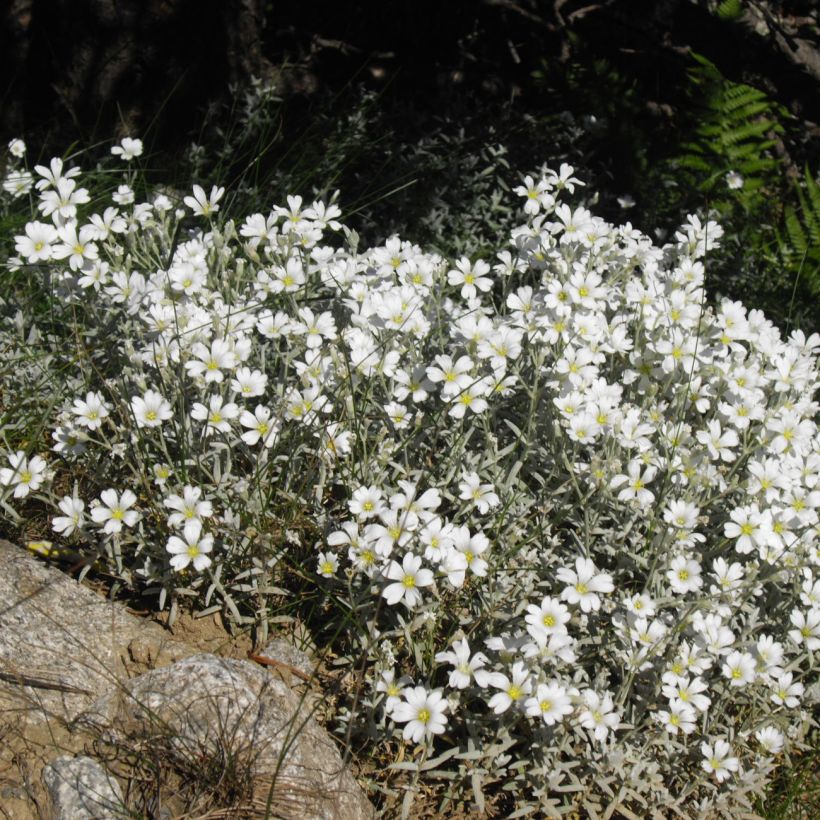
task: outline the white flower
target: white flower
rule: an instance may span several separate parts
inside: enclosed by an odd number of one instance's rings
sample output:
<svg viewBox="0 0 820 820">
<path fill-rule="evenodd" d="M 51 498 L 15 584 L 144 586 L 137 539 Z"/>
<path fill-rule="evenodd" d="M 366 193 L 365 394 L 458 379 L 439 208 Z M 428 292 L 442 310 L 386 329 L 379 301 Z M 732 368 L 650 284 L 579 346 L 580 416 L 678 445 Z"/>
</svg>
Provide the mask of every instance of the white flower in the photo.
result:
<svg viewBox="0 0 820 820">
<path fill-rule="evenodd" d="M 173 411 L 169 402 L 159 393 L 149 388 L 142 397 L 136 396 L 131 401 L 132 410 L 138 427 L 159 427 L 165 421 L 173 417 Z"/>
<path fill-rule="evenodd" d="M 395 680 L 395 670 L 389 669 L 382 672 L 376 685 L 376 691 L 387 696 L 384 704 L 385 710 L 389 715 L 402 700 L 402 693 L 407 684 L 412 682 L 410 678 L 406 676 L 402 676 L 399 680 Z M 393 656 L 390 662 L 394 662 Z"/>
<path fill-rule="evenodd" d="M 95 523 L 104 525 L 103 532 L 110 534 L 115 534 L 121 532 L 123 526 L 132 527 L 136 524 L 140 517 L 139 512 L 130 508 L 136 503 L 138 497 L 130 490 L 126 489 L 119 496 L 115 489 L 106 489 L 100 495 L 101 504 L 91 507 L 91 517 Z"/>
<path fill-rule="evenodd" d="M 391 716 L 395 722 L 406 724 L 403 731 L 403 738 L 414 743 L 418 743 L 428 736 L 444 733 L 447 723 L 446 712 L 449 706 L 439 690 L 429 691 L 423 686 L 407 687 L 402 694 L 404 699 L 393 708 Z"/>
<path fill-rule="evenodd" d="M 699 563 L 693 559 L 680 556 L 672 560 L 670 569 L 666 574 L 674 593 L 679 594 L 686 594 L 698 590 L 702 585 L 701 568 Z"/>
<path fill-rule="evenodd" d="M 56 228 L 51 225 L 35 221 L 26 224 L 25 235 L 15 236 L 15 251 L 23 257 L 30 264 L 47 261 L 52 258 L 53 244 L 57 242 L 59 236 Z"/>
<path fill-rule="evenodd" d="M 73 403 L 72 412 L 77 418 L 78 423 L 90 430 L 96 430 L 101 427 L 103 419 L 109 415 L 109 409 L 100 393 L 87 392 L 85 400 L 75 399 Z"/>
<path fill-rule="evenodd" d="M 451 663 L 454 668 L 449 677 L 449 685 L 454 688 L 463 689 L 470 685 L 473 678 L 478 686 L 483 688 L 487 686 L 490 674 L 482 668 L 489 662 L 483 652 L 478 652 L 471 656 L 469 644 L 466 638 L 460 641 L 455 641 L 452 646 L 452 651 L 436 653 L 435 660 L 440 663 Z"/>
<path fill-rule="evenodd" d="M 3 182 L 3 189 L 15 198 L 19 198 L 28 194 L 33 186 L 34 179 L 31 173 L 27 171 L 21 171 L 9 170 Z"/>
<path fill-rule="evenodd" d="M 236 418 L 239 414 L 239 407 L 232 402 L 224 403 L 222 397 L 218 395 L 210 396 L 208 406 L 201 403 L 195 403 L 192 408 L 191 415 L 195 420 L 206 422 L 205 435 L 209 436 L 216 432 L 229 432 L 230 428 L 230 421 Z"/>
<path fill-rule="evenodd" d="M 491 673 L 488 677 L 488 683 L 493 687 L 500 690 L 489 700 L 488 705 L 496 714 L 502 714 L 515 704 L 521 703 L 523 698 L 532 693 L 532 683 L 529 671 L 522 662 L 515 662 L 512 667 L 511 672 L 512 680 L 501 672 Z"/>
<path fill-rule="evenodd" d="M 601 741 L 605 740 L 609 732 L 617 730 L 620 725 L 619 715 L 614 710 L 614 705 L 611 693 L 605 692 L 602 696 L 592 690 L 586 690 L 583 694 L 584 708 L 578 718 L 581 726 L 593 732 L 595 739 Z"/>
<path fill-rule="evenodd" d="M 212 564 L 212 559 L 207 555 L 212 551 L 214 538 L 210 535 L 202 536 L 202 522 L 197 519 L 191 519 L 185 523 L 182 537 L 172 534 L 166 545 L 166 549 L 171 555 L 170 563 L 174 570 L 179 571 L 187 568 L 191 563 L 197 572 L 201 572 Z"/>
<path fill-rule="evenodd" d="M 487 514 L 490 508 L 498 506 L 500 502 L 499 496 L 495 493 L 493 484 L 481 484 L 477 473 L 473 472 L 463 474 L 461 483 L 459 484 L 460 498 L 472 502 L 481 514 Z"/>
<path fill-rule="evenodd" d="M 532 717 L 540 717 L 548 725 L 553 725 L 562 721 L 564 717 L 572 713 L 573 707 L 566 688 L 555 681 L 548 683 L 542 683 L 537 685 L 534 695 L 525 702 L 526 714 Z"/>
<path fill-rule="evenodd" d="M 320 552 L 317 561 L 317 573 L 323 577 L 328 578 L 335 577 L 339 567 L 339 561 L 337 556 L 331 552 Z"/>
<path fill-rule="evenodd" d="M 8 144 L 8 149 L 11 154 L 18 159 L 23 157 L 26 152 L 26 144 L 22 139 L 14 138 Z"/>
<path fill-rule="evenodd" d="M 418 588 L 432 585 L 434 577 L 430 570 L 421 568 L 422 558 L 406 552 L 401 565 L 392 560 L 385 576 L 395 582 L 386 586 L 382 593 L 388 604 L 394 605 L 403 600 L 407 607 L 412 609 L 422 601 L 422 596 Z"/>
<path fill-rule="evenodd" d="M 369 487 L 359 487 L 353 493 L 351 498 L 348 502 L 348 507 L 351 514 L 363 519 L 373 518 L 381 514 L 384 508 L 384 496 L 381 490 L 373 485 Z"/>
<path fill-rule="evenodd" d="M 736 538 L 735 550 L 741 554 L 749 554 L 766 539 L 761 528 L 762 518 L 756 504 L 745 507 L 739 507 L 730 512 L 731 521 L 724 523 L 724 533 L 727 538 Z"/>
<path fill-rule="evenodd" d="M 690 705 L 701 712 L 707 711 L 711 703 L 711 699 L 703 693 L 708 691 L 708 686 L 702 678 L 696 677 L 690 680 L 687 676 L 666 672 L 662 678 L 665 684 L 662 688 L 663 695 L 673 703 L 677 701 Z"/>
<path fill-rule="evenodd" d="M 173 494 L 164 499 L 163 504 L 168 508 L 175 511 L 168 518 L 168 525 L 172 527 L 184 526 L 189 520 L 200 520 L 208 518 L 214 514 L 212 503 L 208 500 L 202 499 L 202 488 L 187 485 L 183 488 L 182 495 Z"/>
<path fill-rule="evenodd" d="M 47 464 L 44 459 L 36 455 L 28 460 L 24 451 L 20 450 L 8 456 L 9 467 L 0 469 L 0 484 L 7 486 L 14 486 L 14 498 L 24 498 L 32 491 L 38 490 L 46 479 Z"/>
<path fill-rule="evenodd" d="M 259 370 L 252 370 L 247 367 L 240 367 L 235 372 L 234 377 L 231 381 L 231 389 L 240 395 L 244 398 L 248 398 L 257 397 L 263 395 L 269 378 Z"/>
<path fill-rule="evenodd" d="M 790 619 L 795 628 L 789 631 L 788 635 L 795 644 L 799 646 L 805 643 L 807 649 L 811 651 L 820 648 L 820 608 L 810 608 L 804 613 L 795 608 L 790 615 Z"/>
<path fill-rule="evenodd" d="M 735 171 L 730 171 L 726 173 L 725 178 L 727 186 L 730 190 L 736 190 L 742 188 L 744 184 L 744 179 L 742 175 Z"/>
<path fill-rule="evenodd" d="M 206 383 L 214 382 L 219 383 L 224 379 L 223 369 L 232 370 L 238 365 L 238 357 L 228 342 L 223 339 L 216 339 L 211 345 L 210 349 L 201 343 L 196 343 L 191 350 L 194 357 L 185 364 L 185 368 L 191 376 L 203 376 Z"/>
<path fill-rule="evenodd" d="M 183 201 L 192 210 L 195 215 L 209 216 L 219 210 L 218 203 L 226 190 L 222 187 L 213 186 L 209 197 L 202 187 L 198 185 L 193 185 L 193 196 L 186 196 Z"/>
<path fill-rule="evenodd" d="M 486 292 L 492 288 L 492 279 L 487 276 L 491 269 L 489 264 L 481 259 L 472 264 L 467 257 L 462 257 L 455 263 L 456 268 L 448 272 L 448 284 L 455 286 L 462 285 L 460 293 L 463 299 L 474 299 L 477 295 L 478 290 Z"/>
<path fill-rule="evenodd" d="M 726 741 L 718 740 L 712 745 L 703 741 L 701 745 L 701 751 L 703 755 L 702 767 L 707 772 L 715 775 L 718 782 L 722 782 L 730 777 L 731 773 L 739 770 L 739 760 L 731 755 L 731 747 Z"/>
<path fill-rule="evenodd" d="M 613 592 L 614 588 L 611 576 L 606 573 L 599 573 L 593 562 L 589 559 L 578 557 L 575 562 L 576 570 L 564 568 L 559 568 L 556 573 L 557 579 L 568 585 L 562 592 L 560 598 L 571 604 L 579 603 L 583 612 L 588 612 L 600 609 L 601 600 L 598 593 L 606 594 Z"/>
<path fill-rule="evenodd" d="M 627 469 L 627 474 L 618 474 L 611 480 L 610 485 L 614 490 L 622 486 L 617 499 L 625 501 L 635 500 L 642 505 L 651 504 L 654 500 L 654 494 L 645 487 L 651 482 L 657 473 L 657 468 L 651 465 L 645 467 L 640 460 L 636 459 L 629 462 Z"/>
<path fill-rule="evenodd" d="M 527 631 L 536 639 L 542 636 L 545 638 L 554 634 L 566 634 L 567 630 L 565 624 L 569 621 L 571 616 L 567 607 L 560 603 L 558 599 L 547 596 L 543 598 L 540 606 L 528 605 L 525 620 L 527 624 Z"/>
<path fill-rule="evenodd" d="M 741 564 L 736 562 L 729 564 L 722 558 L 716 558 L 712 565 L 712 574 L 718 584 L 709 589 L 714 593 L 727 592 L 731 592 L 737 589 L 741 586 L 744 576 L 743 568 Z"/>
<path fill-rule="evenodd" d="M 122 159 L 128 162 L 142 155 L 143 151 L 143 144 L 141 140 L 136 138 L 124 137 L 118 145 L 111 148 L 111 154 L 122 157 Z"/>
<path fill-rule="evenodd" d="M 81 529 L 84 525 L 84 514 L 85 504 L 83 500 L 73 496 L 66 496 L 59 502 L 58 506 L 63 515 L 55 517 L 52 522 L 52 528 L 57 532 L 61 533 L 66 537 L 72 535 L 77 529 Z"/>
<path fill-rule="evenodd" d="M 722 669 L 724 676 L 728 678 L 731 686 L 738 687 L 742 687 L 753 682 L 756 676 L 755 667 L 756 665 L 753 656 L 748 653 L 742 653 L 738 651 L 733 651 L 726 658 Z"/>
<path fill-rule="evenodd" d="M 777 755 L 782 751 L 785 742 L 785 738 L 783 734 L 773 726 L 768 726 L 759 730 L 755 733 L 755 737 L 763 748 L 768 754 Z"/>
<path fill-rule="evenodd" d="M 680 731 L 687 735 L 693 733 L 696 727 L 696 713 L 694 709 L 687 704 L 680 701 L 675 701 L 670 704 L 670 711 L 662 710 L 655 713 L 655 717 L 668 733 L 675 734 Z"/>
<path fill-rule="evenodd" d="M 471 534 L 466 526 L 453 528 L 450 534 L 453 542 L 454 551 L 463 555 L 466 560 L 466 566 L 472 574 L 482 577 L 486 576 L 489 563 L 481 556 L 490 549 L 490 541 L 481 531 Z"/>
<path fill-rule="evenodd" d="M 795 708 L 800 704 L 800 699 L 804 693 L 804 687 L 802 683 L 798 682 L 793 682 L 793 672 L 781 672 L 772 685 L 772 693 L 771 697 L 772 701 L 779 705 L 785 706 L 788 708 Z"/>
<path fill-rule="evenodd" d="M 272 418 L 272 411 L 267 407 L 260 405 L 255 408 L 254 412 L 243 411 L 240 417 L 240 423 L 249 430 L 241 435 L 241 439 L 249 446 L 253 446 L 261 440 L 266 448 L 272 447 L 276 440 L 281 426 L 278 421 Z"/>
</svg>

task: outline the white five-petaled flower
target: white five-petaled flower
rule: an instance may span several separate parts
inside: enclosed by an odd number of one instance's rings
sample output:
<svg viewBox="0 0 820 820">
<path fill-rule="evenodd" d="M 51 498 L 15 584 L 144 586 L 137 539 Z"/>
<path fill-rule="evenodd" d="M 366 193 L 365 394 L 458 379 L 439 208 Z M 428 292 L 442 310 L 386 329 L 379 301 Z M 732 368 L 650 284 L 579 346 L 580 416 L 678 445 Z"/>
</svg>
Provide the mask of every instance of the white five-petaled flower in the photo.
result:
<svg viewBox="0 0 820 820">
<path fill-rule="evenodd" d="M 137 496 L 128 488 L 119 495 L 115 489 L 110 488 L 103 491 L 100 495 L 101 504 L 91 507 L 91 516 L 93 521 L 98 524 L 102 524 L 104 533 L 113 534 L 121 532 L 123 526 L 132 527 L 136 524 L 140 517 L 140 513 L 131 508 L 137 502 Z"/>
<path fill-rule="evenodd" d="M 480 652 L 471 655 L 468 641 L 466 638 L 459 641 L 455 641 L 452 646 L 452 651 L 436 653 L 435 660 L 440 663 L 445 662 L 450 663 L 454 667 L 449 676 L 449 685 L 454 688 L 463 689 L 470 685 L 473 678 L 478 686 L 484 688 L 488 685 L 489 673 L 483 667 L 488 663 L 488 659 L 484 653 Z"/>
<path fill-rule="evenodd" d="M 704 742 L 700 745 L 703 756 L 702 767 L 707 772 L 715 776 L 718 782 L 722 782 L 730 777 L 731 773 L 739 770 L 739 760 L 731 754 L 732 750 L 729 744 L 723 740 L 717 740 L 714 745 Z"/>
<path fill-rule="evenodd" d="M 84 514 L 85 504 L 83 500 L 75 496 L 66 496 L 59 502 L 58 506 L 63 515 L 55 517 L 52 522 L 52 529 L 66 536 L 70 536 L 78 529 L 82 528 L 84 524 Z"/>
<path fill-rule="evenodd" d="M 606 691 L 602 696 L 592 690 L 586 690 L 583 694 L 584 708 L 578 719 L 581 726 L 593 732 L 595 739 L 599 741 L 605 740 L 609 732 L 617 730 L 620 725 L 620 719 L 614 707 L 613 699 L 610 693 Z"/>
<path fill-rule="evenodd" d="M 555 598 L 547 596 L 543 598 L 540 605 L 531 604 L 527 608 L 527 614 L 524 619 L 527 624 L 527 631 L 536 639 L 556 634 L 566 634 L 567 630 L 565 625 L 571 618 L 568 608 Z"/>
<path fill-rule="evenodd" d="M 447 723 L 446 712 L 449 705 L 440 690 L 429 691 L 423 686 L 405 688 L 402 693 L 404 699 L 393 708 L 390 716 L 396 722 L 406 724 L 403 730 L 404 739 L 415 743 L 419 743 L 428 736 L 444 733 Z"/>
<path fill-rule="evenodd" d="M 756 731 L 755 736 L 761 746 L 768 754 L 775 755 L 779 754 L 783 749 L 785 741 L 785 737 L 779 730 L 772 726 L 768 726 Z"/>
<path fill-rule="evenodd" d="M 238 407 L 234 402 L 225 403 L 220 395 L 210 396 L 207 406 L 201 403 L 195 403 L 192 408 L 191 413 L 192 418 L 206 423 L 204 435 L 208 436 L 216 432 L 227 432 L 231 429 L 230 421 L 237 418 L 240 412 Z"/>
<path fill-rule="evenodd" d="M 781 672 L 772 685 L 772 692 L 771 697 L 772 701 L 779 705 L 785 706 L 788 708 L 795 708 L 800 704 L 800 699 L 804 693 L 804 687 L 802 683 L 798 682 L 793 682 L 793 672 Z"/>
<path fill-rule="evenodd" d="M 221 383 L 224 378 L 223 369 L 233 370 L 238 363 L 238 357 L 228 341 L 221 339 L 217 339 L 212 342 L 210 349 L 200 342 L 193 345 L 192 350 L 193 358 L 184 365 L 190 376 L 203 376 L 206 383 L 216 382 Z"/>
<path fill-rule="evenodd" d="M 651 504 L 656 496 L 646 486 L 654 479 L 657 473 L 657 469 L 654 465 L 645 466 L 641 460 L 635 458 L 627 465 L 627 473 L 614 476 L 610 483 L 610 487 L 614 489 L 621 488 L 618 494 L 618 499 L 624 501 L 634 500 L 643 505 Z"/>
<path fill-rule="evenodd" d="M 559 568 L 556 573 L 558 580 L 568 585 L 561 593 L 561 598 L 571 604 L 579 604 L 583 612 L 589 612 L 600 608 L 601 601 L 598 593 L 605 594 L 610 593 L 615 589 L 610 575 L 606 573 L 599 573 L 592 560 L 580 557 L 575 562 L 576 571 L 566 568 Z"/>
<path fill-rule="evenodd" d="M 666 574 L 674 594 L 684 594 L 698 590 L 702 585 L 701 569 L 700 564 L 695 560 L 681 555 L 672 560 L 670 567 Z"/>
<path fill-rule="evenodd" d="M 421 568 L 422 559 L 410 553 L 406 553 L 401 564 L 393 560 L 387 570 L 386 577 L 395 582 L 385 587 L 382 594 L 391 606 L 403 601 L 408 608 L 413 608 L 421 602 L 422 598 L 419 588 L 432 585 L 434 578 L 432 571 Z"/>
<path fill-rule="evenodd" d="M 378 487 L 372 486 L 366 487 L 358 487 L 353 493 L 351 498 L 348 502 L 348 507 L 351 514 L 356 516 L 361 519 L 366 519 L 375 517 L 381 514 L 384 510 L 385 506 L 383 493 Z"/>
<path fill-rule="evenodd" d="M 8 455 L 8 462 L 11 466 L 0 469 L 0 484 L 7 486 L 14 486 L 14 498 L 24 498 L 32 491 L 37 491 L 46 479 L 47 463 L 39 456 L 33 456 L 28 460 L 24 451 L 20 450 Z"/>
<path fill-rule="evenodd" d="M 477 473 L 472 472 L 470 473 L 464 473 L 459 487 L 461 499 L 469 501 L 475 506 L 482 515 L 488 513 L 490 508 L 498 506 L 500 501 L 493 484 L 481 484 L 480 479 Z"/>
<path fill-rule="evenodd" d="M 540 718 L 548 725 L 553 725 L 562 721 L 567 715 L 571 714 L 574 708 L 567 689 L 555 680 L 548 683 L 541 683 L 537 685 L 534 695 L 525 702 L 526 712 L 528 716 Z"/>
<path fill-rule="evenodd" d="M 122 157 L 127 163 L 143 154 L 143 144 L 141 140 L 136 138 L 125 137 L 121 141 L 119 145 L 112 146 L 111 150 L 111 154 Z"/>
<path fill-rule="evenodd" d="M 489 700 L 488 705 L 497 715 L 506 711 L 515 704 L 523 705 L 523 699 L 532 693 L 532 682 L 530 673 L 523 663 L 515 662 L 510 670 L 511 678 L 500 672 L 491 673 L 488 677 L 488 683 L 493 687 L 500 690 Z"/>
<path fill-rule="evenodd" d="M 184 526 L 189 520 L 200 520 L 211 517 L 214 513 L 212 503 L 202 498 L 202 488 L 186 485 L 182 491 L 182 495 L 173 494 L 164 499 L 164 506 L 174 511 L 168 516 L 168 525 L 172 527 Z"/>
<path fill-rule="evenodd" d="M 795 628 L 788 632 L 789 637 L 798 646 L 804 644 L 808 650 L 813 651 L 820 648 L 820 608 L 810 608 L 804 613 L 798 609 L 793 610 L 790 615 L 790 620 Z"/>
<path fill-rule="evenodd" d="M 731 686 L 738 687 L 742 687 L 754 681 L 756 676 L 755 669 L 756 665 L 754 657 L 750 654 L 745 652 L 733 651 L 726 657 L 722 669 L 724 676 L 728 678 Z"/>
<path fill-rule="evenodd" d="M 8 144 L 9 153 L 16 158 L 22 158 L 26 152 L 26 144 L 22 139 L 14 138 Z"/>
<path fill-rule="evenodd" d="M 273 418 L 271 409 L 263 405 L 258 405 L 252 413 L 246 410 L 241 413 L 240 420 L 242 426 L 248 428 L 246 432 L 242 434 L 241 439 L 249 446 L 253 446 L 261 440 L 266 449 L 272 447 L 278 435 L 280 427 L 279 421 Z"/>
<path fill-rule="evenodd" d="M 90 430 L 96 430 L 101 427 L 103 419 L 109 415 L 109 410 L 101 394 L 89 391 L 86 395 L 85 400 L 81 399 L 75 399 L 73 403 L 72 412 L 77 418 L 78 423 Z"/>
<path fill-rule="evenodd" d="M 131 406 L 138 427 L 158 427 L 173 416 L 173 411 L 169 402 L 161 394 L 149 388 L 142 397 L 136 396 L 132 399 Z"/>
<path fill-rule="evenodd" d="M 217 204 L 224 194 L 225 190 L 224 187 L 213 186 L 208 196 L 200 185 L 193 185 L 193 196 L 185 196 L 184 202 L 195 214 L 207 217 L 219 210 L 219 205 Z"/>
<path fill-rule="evenodd" d="M 339 567 L 339 560 L 335 553 L 329 552 L 320 552 L 317 559 L 317 573 L 323 577 L 328 578 L 335 577 Z"/>
<path fill-rule="evenodd" d="M 655 715 L 656 718 L 666 731 L 673 735 L 680 731 L 687 735 L 693 733 L 696 727 L 696 711 L 689 705 L 680 701 L 675 701 L 670 704 L 669 710 L 659 710 Z"/>
<path fill-rule="evenodd" d="M 190 519 L 185 524 L 182 536 L 172 535 L 166 545 L 166 549 L 171 555 L 170 563 L 174 570 L 180 571 L 192 564 L 194 569 L 199 573 L 211 565 L 212 561 L 208 554 L 212 551 L 214 539 L 209 535 L 202 536 L 202 522 L 197 519 Z"/>
<path fill-rule="evenodd" d="M 15 236 L 15 251 L 30 264 L 47 261 L 52 258 L 53 248 L 59 237 L 57 229 L 52 225 L 35 221 L 26 224 L 24 235 Z"/>
<path fill-rule="evenodd" d="M 488 275 L 491 269 L 489 264 L 482 260 L 477 260 L 473 265 L 467 257 L 462 257 L 455 262 L 456 268 L 448 272 L 448 284 L 461 287 L 460 295 L 465 299 L 472 299 L 476 297 L 478 291 L 487 292 L 492 288 L 492 280 Z"/>
</svg>

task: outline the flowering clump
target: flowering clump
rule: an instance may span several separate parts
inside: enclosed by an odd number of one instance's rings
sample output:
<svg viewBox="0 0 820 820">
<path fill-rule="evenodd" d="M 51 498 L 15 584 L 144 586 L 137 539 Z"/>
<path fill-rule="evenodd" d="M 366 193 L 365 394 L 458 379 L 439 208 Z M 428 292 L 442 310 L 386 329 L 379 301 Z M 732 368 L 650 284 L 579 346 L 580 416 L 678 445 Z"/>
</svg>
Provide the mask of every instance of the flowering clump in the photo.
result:
<svg viewBox="0 0 820 820">
<path fill-rule="evenodd" d="M 719 225 L 690 216 L 669 245 L 658 247 L 630 225 L 615 226 L 564 200 L 581 185 L 568 165 L 524 180 L 525 221 L 493 259 L 446 259 L 397 238 L 361 251 L 335 205 L 298 198 L 237 223 L 223 218 L 223 188 L 200 188 L 175 204 L 163 193 L 139 203 L 121 190 L 92 210 L 79 171 L 55 161 L 35 168 L 38 213 L 16 237 L 12 266 L 46 274 L 58 293 L 52 309 L 85 354 L 60 384 L 48 455 L 10 448 L 0 475 L 6 505 L 37 496 L 53 506 L 53 531 L 79 549 L 102 543 L 111 571 L 176 603 L 183 596 L 241 619 L 264 618 L 296 566 L 337 607 L 334 652 L 364 670 L 370 687 L 334 715 L 352 733 L 379 725 L 386 738 L 425 746 L 417 774 L 442 769 L 481 807 L 484 793 L 503 786 L 523 813 L 605 812 L 613 806 L 643 816 L 659 805 L 682 813 L 732 811 L 762 789 L 785 751 L 803 748 L 818 684 L 812 652 L 820 648 L 820 446 L 816 428 L 819 336 L 783 335 L 759 312 L 725 299 L 714 307 L 704 298 L 704 258 L 722 237 Z M 78 483 L 71 497 L 51 493 L 58 474 Z M 139 156 L 141 145 L 124 141 L 115 153 L 127 162 Z"/>
</svg>

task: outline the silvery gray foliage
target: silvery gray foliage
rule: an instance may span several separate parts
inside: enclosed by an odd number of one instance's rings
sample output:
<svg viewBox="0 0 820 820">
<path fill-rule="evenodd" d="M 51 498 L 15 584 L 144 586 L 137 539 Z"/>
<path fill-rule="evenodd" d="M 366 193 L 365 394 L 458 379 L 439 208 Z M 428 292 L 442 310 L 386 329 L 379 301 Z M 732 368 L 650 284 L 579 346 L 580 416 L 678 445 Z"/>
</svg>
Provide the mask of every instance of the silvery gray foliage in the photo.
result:
<svg viewBox="0 0 820 820">
<path fill-rule="evenodd" d="M 238 223 L 220 218 L 224 189 L 195 187 L 181 204 L 163 195 L 135 203 L 124 190 L 91 214 L 81 177 L 56 162 L 38 168 L 39 212 L 16 239 L 14 266 L 38 265 L 59 287 L 55 310 L 71 327 L 81 353 L 52 416 L 53 449 L 45 458 L 14 450 L 0 474 L 6 505 L 37 494 L 53 506 L 55 536 L 80 546 L 97 542 L 110 572 L 160 592 L 161 606 L 183 600 L 264 625 L 271 604 L 287 598 L 294 571 L 318 585 L 337 620 L 336 649 L 365 682 L 333 716 L 343 735 L 376 730 L 389 742 L 419 744 L 419 756 L 394 765 L 410 779 L 450 782 L 441 803 L 467 792 L 476 808 L 507 795 L 510 817 L 578 809 L 593 816 L 619 810 L 731 814 L 748 805 L 789 751 L 801 749 L 813 724 L 814 651 L 820 646 L 818 518 L 817 334 L 783 336 L 764 315 L 727 299 L 709 305 L 704 292 L 705 264 L 723 234 L 717 223 L 692 215 L 662 248 L 628 224 L 610 225 L 577 202 L 582 187 L 569 165 L 528 176 L 515 191 L 524 201 L 524 220 L 489 258 L 444 259 L 396 236 L 363 251 L 333 203 L 298 198 Z M 71 496 L 54 494 L 51 475 L 86 476 Z"/>
</svg>

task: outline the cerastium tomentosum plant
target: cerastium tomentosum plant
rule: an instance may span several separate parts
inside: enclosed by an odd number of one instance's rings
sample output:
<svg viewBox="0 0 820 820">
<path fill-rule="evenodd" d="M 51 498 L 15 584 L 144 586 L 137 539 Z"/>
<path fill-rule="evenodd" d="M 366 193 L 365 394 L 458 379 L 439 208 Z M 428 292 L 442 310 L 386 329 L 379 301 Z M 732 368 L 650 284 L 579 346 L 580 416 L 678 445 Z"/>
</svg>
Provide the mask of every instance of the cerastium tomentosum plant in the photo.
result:
<svg viewBox="0 0 820 820">
<path fill-rule="evenodd" d="M 586 812 L 729 814 L 750 803 L 788 754 L 805 748 L 818 689 L 814 653 L 820 646 L 820 552 L 818 540 L 820 449 L 815 418 L 819 336 L 793 332 L 787 339 L 760 313 L 728 300 L 712 306 L 704 299 L 704 260 L 723 235 L 718 224 L 691 215 L 669 244 L 659 247 L 630 225 L 614 226 L 567 201 L 581 184 L 567 165 L 524 179 L 525 220 L 492 259 L 443 259 L 397 237 L 364 251 L 335 204 L 289 197 L 286 204 L 237 222 L 221 219 L 222 188 L 195 188 L 181 203 L 160 192 L 139 203 L 120 188 L 111 201 L 92 199 L 79 172 L 54 159 L 28 176 L 37 212 L 18 237 L 11 265 L 53 288 L 51 334 L 63 332 L 63 345 L 49 348 L 63 375 L 49 420 L 52 442 L 14 438 L 0 474 L 6 516 L 22 515 L 33 497 L 51 506 L 54 538 L 98 557 L 118 579 L 159 592 L 161 607 L 187 597 L 193 605 L 261 624 L 290 592 L 321 600 L 324 622 L 335 624 L 334 652 L 360 683 L 332 716 L 349 741 L 376 727 L 390 750 L 402 741 L 418 746 L 415 756 L 393 764 L 393 774 L 438 782 L 442 810 L 467 798 L 480 810 L 490 796 L 510 816 L 581 808 Z M 2 329 L 17 345 L 27 321 L 19 315 Z M 140 156 L 134 141 L 120 145 L 123 161 Z"/>
</svg>

